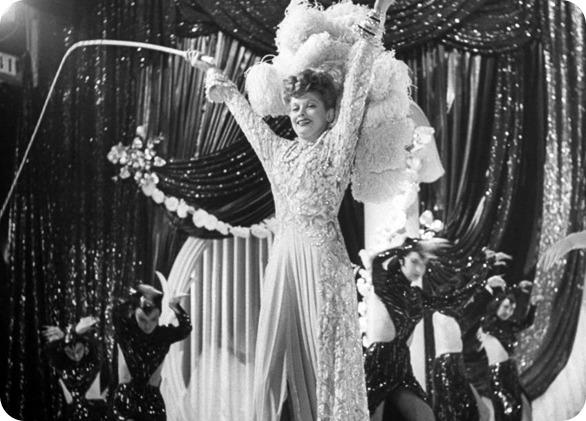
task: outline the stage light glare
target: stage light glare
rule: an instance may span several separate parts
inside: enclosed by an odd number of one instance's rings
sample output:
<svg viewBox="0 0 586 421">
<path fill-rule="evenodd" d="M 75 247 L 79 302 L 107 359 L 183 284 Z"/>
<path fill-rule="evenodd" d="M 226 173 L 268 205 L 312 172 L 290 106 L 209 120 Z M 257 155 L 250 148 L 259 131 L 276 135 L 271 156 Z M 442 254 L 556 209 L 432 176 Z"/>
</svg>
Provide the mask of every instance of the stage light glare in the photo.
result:
<svg viewBox="0 0 586 421">
<path fill-rule="evenodd" d="M 0 0 L 0 22 L 2 19 L 2 17 L 4 14 L 12 5 L 21 0 Z"/>
</svg>

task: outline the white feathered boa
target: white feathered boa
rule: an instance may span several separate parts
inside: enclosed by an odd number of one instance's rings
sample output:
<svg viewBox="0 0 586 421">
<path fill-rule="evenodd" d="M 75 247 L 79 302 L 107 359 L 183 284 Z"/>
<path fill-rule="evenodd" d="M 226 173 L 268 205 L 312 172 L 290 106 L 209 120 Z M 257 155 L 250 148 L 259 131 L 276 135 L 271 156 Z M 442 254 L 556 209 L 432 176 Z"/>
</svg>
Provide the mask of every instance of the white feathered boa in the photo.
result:
<svg viewBox="0 0 586 421">
<path fill-rule="evenodd" d="M 419 182 L 433 182 L 442 175 L 443 171 L 434 142 L 417 135 L 415 129 L 421 124 L 421 118 L 416 118 L 420 111 L 411 100 L 410 93 L 411 81 L 407 64 L 395 58 L 394 51 L 388 51 L 381 47 L 374 64 L 373 75 L 367 99 L 367 104 L 358 142 L 352 180 L 352 190 L 355 198 L 363 202 L 381 203 L 394 199 L 406 207 L 415 199 Z M 278 54 L 269 62 L 265 60 L 251 67 L 247 73 L 246 88 L 251 105 L 257 114 L 264 116 L 288 115 L 288 109 L 282 97 L 282 86 L 283 80 L 308 68 L 325 71 L 331 74 L 338 85 L 342 88 L 350 48 L 360 37 L 351 27 L 366 18 L 369 8 L 344 1 L 324 9 L 318 6 L 313 6 L 304 0 L 293 0 L 287 9 L 283 21 L 279 24 L 275 40 Z"/>
</svg>

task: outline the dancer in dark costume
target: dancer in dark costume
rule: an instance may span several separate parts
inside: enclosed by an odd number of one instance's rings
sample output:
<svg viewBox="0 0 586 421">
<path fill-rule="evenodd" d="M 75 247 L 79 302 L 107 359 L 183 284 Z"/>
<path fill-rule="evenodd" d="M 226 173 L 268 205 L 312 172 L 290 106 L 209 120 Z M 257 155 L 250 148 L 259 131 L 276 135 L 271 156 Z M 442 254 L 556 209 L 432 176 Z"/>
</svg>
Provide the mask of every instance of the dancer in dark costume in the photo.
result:
<svg viewBox="0 0 586 421">
<path fill-rule="evenodd" d="M 365 366 L 369 409 L 372 414 L 383 401 L 389 401 L 391 405 L 404 419 L 421 421 L 435 419 L 425 393 L 415 378 L 411 366 L 408 340 L 418 322 L 422 319 L 424 311 L 440 310 L 460 305 L 484 287 L 485 275 L 491 263 L 483 261 L 481 265 L 483 269 L 477 271 L 477 275 L 462 288 L 443 296 L 431 296 L 411 284 L 424 276 L 428 260 L 433 257 L 433 251 L 443 244 L 436 241 L 422 241 L 414 239 L 407 239 L 401 248 L 389 250 L 376 256 L 372 264 L 372 282 L 376 296 L 385 305 L 388 315 L 388 330 L 394 333 L 388 341 L 377 341 L 370 344 L 365 351 Z M 382 265 L 390 256 L 393 256 L 386 271 Z"/>
<path fill-rule="evenodd" d="M 100 372 L 101 364 L 98 342 L 91 332 L 92 328 L 98 320 L 90 316 L 80 319 L 76 326 L 69 325 L 64 333 L 58 326 L 45 326 L 41 334 L 47 341 L 45 348 L 45 353 L 51 366 L 56 370 L 65 396 L 66 404 L 62 419 L 68 421 L 102 421 L 106 419 L 107 407 L 104 399 L 91 399 L 86 396 L 88 391 Z"/>
<path fill-rule="evenodd" d="M 488 356 L 489 362 L 489 374 L 496 421 L 520 421 L 523 417 L 523 391 L 519 380 L 516 362 L 511 356 L 517 344 L 517 334 L 531 326 L 534 320 L 537 302 L 542 300 L 541 296 L 533 297 L 528 310 L 521 320 L 513 318 L 516 307 L 516 296 L 511 292 L 498 296 L 489 306 L 487 314 L 481 323 L 481 328 L 478 332 L 479 339 Z M 530 294 L 531 282 L 523 281 L 519 284 L 522 294 Z"/>
<path fill-rule="evenodd" d="M 159 327 L 158 323 L 161 312 L 162 293 L 147 285 L 140 285 L 137 292 L 131 293 L 130 299 L 114 306 L 112 317 L 115 331 L 115 338 L 121 350 L 131 376 L 131 380 L 118 386 L 113 396 L 112 411 L 115 420 L 152 421 L 166 421 L 166 414 L 165 405 L 159 389 L 158 373 L 171 344 L 185 339 L 191 331 L 190 317 L 178 303 L 179 297 L 171 299 L 169 305 L 176 315 L 179 322 L 178 326 L 167 325 Z"/>
<path fill-rule="evenodd" d="M 470 381 L 466 371 L 464 360 L 464 342 L 470 330 L 474 338 L 479 326 L 480 320 L 493 296 L 493 287 L 497 286 L 501 288 L 505 287 L 505 281 L 499 277 L 491 277 L 487 282 L 487 287 L 481 290 L 461 308 L 446 309 L 436 312 L 432 316 L 436 357 L 433 363 L 432 373 L 433 379 L 433 408 L 438 421 L 475 421 L 481 418 L 481 412 L 490 411 L 482 401 L 480 396 Z"/>
</svg>

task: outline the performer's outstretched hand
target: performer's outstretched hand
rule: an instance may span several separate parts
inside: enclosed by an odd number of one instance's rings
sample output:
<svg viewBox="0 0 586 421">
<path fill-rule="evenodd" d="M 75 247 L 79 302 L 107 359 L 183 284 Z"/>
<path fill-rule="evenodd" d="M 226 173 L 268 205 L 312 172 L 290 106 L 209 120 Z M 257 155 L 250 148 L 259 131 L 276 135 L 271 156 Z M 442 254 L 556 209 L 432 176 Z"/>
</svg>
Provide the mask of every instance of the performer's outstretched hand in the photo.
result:
<svg viewBox="0 0 586 421">
<path fill-rule="evenodd" d="M 396 0 L 376 0 L 374 6 L 374 10 L 380 13 L 384 17 L 386 14 L 389 8 L 395 1 Z"/>
<path fill-rule="evenodd" d="M 214 62 L 212 58 L 203 54 L 200 51 L 191 49 L 186 51 L 186 55 L 185 57 L 187 62 L 191 64 L 192 66 L 197 68 L 203 71 L 206 71 L 212 68 L 216 67 Z"/>
<path fill-rule="evenodd" d="M 530 293 L 533 286 L 533 283 L 527 280 L 523 280 L 518 283 L 519 288 L 524 292 L 528 294 L 529 293 Z"/>
<path fill-rule="evenodd" d="M 47 342 L 51 342 L 63 339 L 65 335 L 63 331 L 57 326 L 43 326 L 41 333 L 43 337 Z"/>
<path fill-rule="evenodd" d="M 189 296 L 189 294 L 179 294 L 179 295 L 172 297 L 169 301 L 169 307 L 172 311 L 176 313 L 180 313 L 184 312 L 183 308 L 180 305 L 180 301 L 181 299 Z"/>
<path fill-rule="evenodd" d="M 546 270 L 550 269 L 553 264 L 559 259 L 572 250 L 586 247 L 586 231 L 581 231 L 583 232 L 572 233 L 555 243 L 548 249 L 545 252 L 540 258 L 538 264 L 542 266 Z"/>
<path fill-rule="evenodd" d="M 512 256 L 507 254 L 503 252 L 496 252 L 488 248 L 484 248 L 484 252 L 487 259 L 494 259 L 494 265 L 497 266 L 503 266 L 508 264 L 508 262 L 512 260 Z"/>
<path fill-rule="evenodd" d="M 91 316 L 87 316 L 80 319 L 75 328 L 75 332 L 80 335 L 85 333 L 91 329 L 94 325 L 98 323 L 99 319 L 95 317 Z"/>
<path fill-rule="evenodd" d="M 487 285 L 492 289 L 496 288 L 500 288 L 504 290 L 506 287 L 506 282 L 501 276 L 497 275 L 493 276 L 491 276 L 487 281 Z"/>
<path fill-rule="evenodd" d="M 163 293 L 152 286 L 147 284 L 142 284 L 138 285 L 137 289 L 141 294 L 144 297 L 150 300 L 154 300 L 155 298 L 163 295 Z"/>
</svg>

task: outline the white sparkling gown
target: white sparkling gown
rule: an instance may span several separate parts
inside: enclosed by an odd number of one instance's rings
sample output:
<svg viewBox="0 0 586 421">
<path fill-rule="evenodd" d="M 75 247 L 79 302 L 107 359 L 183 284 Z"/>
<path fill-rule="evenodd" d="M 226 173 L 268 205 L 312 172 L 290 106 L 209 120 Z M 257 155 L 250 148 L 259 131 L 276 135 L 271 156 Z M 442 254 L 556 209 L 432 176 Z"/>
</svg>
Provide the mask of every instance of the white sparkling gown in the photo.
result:
<svg viewBox="0 0 586 421">
<path fill-rule="evenodd" d="M 356 291 L 353 274 L 337 219 L 340 204 L 349 181 L 374 58 L 374 41 L 360 40 L 354 45 L 351 53 L 337 122 L 315 142 L 291 141 L 278 137 L 251 108 L 248 102 L 231 82 L 225 81 L 208 87 L 223 85 L 221 96 L 259 157 L 271 183 L 276 209 L 277 230 L 263 284 L 255 359 L 254 402 L 256 421 L 277 421 L 288 394 L 296 421 L 365 421 L 369 419 L 367 404 L 361 341 L 358 324 Z"/>
</svg>

